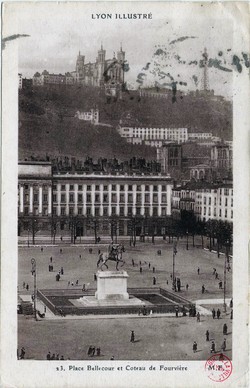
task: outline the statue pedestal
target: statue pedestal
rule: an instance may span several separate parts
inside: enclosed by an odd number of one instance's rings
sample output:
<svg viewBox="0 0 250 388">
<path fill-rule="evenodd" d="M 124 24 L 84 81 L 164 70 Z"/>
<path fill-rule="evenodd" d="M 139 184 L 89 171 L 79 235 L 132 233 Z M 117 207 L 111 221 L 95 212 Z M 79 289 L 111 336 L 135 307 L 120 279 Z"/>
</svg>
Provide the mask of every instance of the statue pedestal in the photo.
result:
<svg viewBox="0 0 250 388">
<path fill-rule="evenodd" d="M 129 295 L 127 291 L 127 281 L 128 275 L 126 271 L 106 271 L 102 272 L 98 271 L 97 274 L 97 290 L 94 297 L 98 300 L 129 300 Z"/>
</svg>

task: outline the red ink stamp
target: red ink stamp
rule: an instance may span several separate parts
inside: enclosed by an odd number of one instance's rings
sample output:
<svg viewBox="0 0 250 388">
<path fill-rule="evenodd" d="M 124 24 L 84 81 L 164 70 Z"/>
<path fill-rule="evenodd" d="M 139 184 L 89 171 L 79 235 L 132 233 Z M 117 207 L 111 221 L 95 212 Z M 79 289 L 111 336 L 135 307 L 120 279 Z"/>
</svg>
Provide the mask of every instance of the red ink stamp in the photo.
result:
<svg viewBox="0 0 250 388">
<path fill-rule="evenodd" d="M 232 371 L 232 363 L 230 359 L 222 353 L 217 353 L 219 354 L 215 354 L 209 358 L 206 362 L 205 366 L 205 370 L 207 373 L 208 377 L 212 380 L 216 382 L 222 382 L 224 381 L 231 375 Z"/>
</svg>

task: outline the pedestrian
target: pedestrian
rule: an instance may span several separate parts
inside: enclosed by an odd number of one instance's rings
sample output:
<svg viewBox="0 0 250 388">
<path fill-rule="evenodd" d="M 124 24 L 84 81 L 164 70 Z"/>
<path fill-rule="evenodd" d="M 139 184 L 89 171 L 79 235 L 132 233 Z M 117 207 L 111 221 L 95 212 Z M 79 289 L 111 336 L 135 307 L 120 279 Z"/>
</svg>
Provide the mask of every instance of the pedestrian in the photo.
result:
<svg viewBox="0 0 250 388">
<path fill-rule="evenodd" d="M 178 317 L 179 309 L 177 305 L 175 308 L 175 312 L 177 319 Z"/>
<path fill-rule="evenodd" d="M 63 237 L 61 235 L 60 240 L 63 241 Z"/>
<path fill-rule="evenodd" d="M 197 350 L 197 344 L 195 340 L 193 343 L 193 352 L 195 353 Z"/>
<path fill-rule="evenodd" d="M 216 273 L 216 268 L 213 268 L 213 275 L 217 274 Z"/>
<path fill-rule="evenodd" d="M 150 269 L 151 266 L 150 261 L 148 265 L 149 269 Z"/>
<path fill-rule="evenodd" d="M 100 356 L 101 352 L 101 350 L 99 346 L 97 349 L 97 356 Z"/>
<path fill-rule="evenodd" d="M 110 359 L 110 360 L 114 360 L 114 356 L 113 355 Z"/>
<path fill-rule="evenodd" d="M 62 355 L 60 358 L 60 360 L 64 360 L 64 356 Z"/>
<path fill-rule="evenodd" d="M 157 278 L 153 277 L 153 285 L 156 285 L 156 279 Z"/>
<path fill-rule="evenodd" d="M 197 272 L 199 276 L 200 273 L 200 268 L 198 266 Z"/>
<path fill-rule="evenodd" d="M 98 250 L 98 255 L 102 254 L 101 253 L 101 250 L 99 248 Z"/>
<path fill-rule="evenodd" d="M 51 360 L 51 355 L 50 350 L 47 354 L 46 358 L 48 359 L 46 360 Z"/>
<path fill-rule="evenodd" d="M 142 273 L 142 267 L 140 265 L 140 273 Z"/>
<path fill-rule="evenodd" d="M 52 263 L 52 259 L 53 260 L 51 255 L 50 259 L 50 263 Z"/>
<path fill-rule="evenodd" d="M 64 270 L 62 266 L 61 268 L 61 274 L 63 275 L 64 274 Z"/>
<path fill-rule="evenodd" d="M 81 253 L 79 256 L 80 260 L 81 258 Z"/>
<path fill-rule="evenodd" d="M 62 254 L 63 250 L 61 248 L 60 250 L 60 254 Z"/>
<path fill-rule="evenodd" d="M 56 355 L 56 360 L 59 360 L 59 354 Z"/>
<path fill-rule="evenodd" d="M 189 286 L 190 285 L 186 284 L 186 291 L 188 291 Z"/>
<path fill-rule="evenodd" d="M 70 286 L 70 281 L 68 281 L 68 286 Z"/>
<path fill-rule="evenodd" d="M 21 349 L 20 359 L 24 359 L 25 355 L 25 349 L 23 346 Z"/>
<path fill-rule="evenodd" d="M 41 252 L 43 252 L 43 247 L 41 247 Z"/>
<path fill-rule="evenodd" d="M 153 273 L 155 273 L 155 267 L 153 267 Z"/>
<path fill-rule="evenodd" d="M 132 265 L 134 268 L 135 262 L 134 264 L 134 259 L 132 259 Z"/>
<path fill-rule="evenodd" d="M 86 292 L 84 291 L 86 291 L 86 286 L 87 285 L 83 284 L 82 291 Z"/>
<path fill-rule="evenodd" d="M 197 316 L 197 322 L 200 322 L 200 313 L 198 311 Z"/>
<path fill-rule="evenodd" d="M 230 317 L 231 321 L 233 318 L 233 310 L 231 310 Z"/>
<path fill-rule="evenodd" d="M 97 277 L 95 273 L 94 274 L 94 281 L 97 281 Z"/>
<path fill-rule="evenodd" d="M 230 302 L 230 308 L 234 307 L 233 306 L 233 299 L 231 299 Z"/>
<path fill-rule="evenodd" d="M 219 276 L 217 272 L 216 271 L 215 278 L 218 279 L 219 277 Z"/>
<path fill-rule="evenodd" d="M 44 313 L 46 313 L 46 305 L 44 305 Z"/>
<path fill-rule="evenodd" d="M 76 286 L 78 286 L 79 281 L 77 279 L 76 282 Z"/>
<path fill-rule="evenodd" d="M 209 341 L 209 331 L 207 329 L 206 334 L 206 341 Z"/>
<path fill-rule="evenodd" d="M 215 354 L 215 343 L 216 342 L 212 341 L 211 346 L 211 351 L 210 349 L 211 354 L 213 351 Z"/>
<path fill-rule="evenodd" d="M 223 325 L 223 335 L 227 335 L 227 331 L 228 329 L 226 323 Z"/>
<path fill-rule="evenodd" d="M 93 350 L 92 346 L 89 346 L 87 354 L 89 356 L 91 356 L 92 352 L 92 348 Z"/>
<path fill-rule="evenodd" d="M 95 354 L 95 347 L 93 347 L 92 350 L 91 356 L 92 358 Z"/>
<path fill-rule="evenodd" d="M 220 281 L 219 284 L 219 289 L 222 289 L 222 281 Z"/>
<path fill-rule="evenodd" d="M 205 286 L 203 284 L 202 286 L 202 294 L 204 294 L 205 290 Z"/>
<path fill-rule="evenodd" d="M 139 263 L 141 267 L 141 260 Z"/>
<path fill-rule="evenodd" d="M 217 319 L 219 319 L 221 314 L 221 312 L 219 308 L 217 311 Z"/>
<path fill-rule="evenodd" d="M 55 360 L 55 354 L 53 352 L 53 356 L 52 354 L 51 360 Z"/>
<path fill-rule="evenodd" d="M 212 310 L 212 316 L 214 320 L 215 318 L 216 313 L 214 307 Z"/>
<path fill-rule="evenodd" d="M 74 286 L 74 284 L 75 283 L 71 282 L 71 286 Z"/>
<path fill-rule="evenodd" d="M 29 289 L 29 285 L 27 283 L 26 288 L 27 292 Z"/>
<path fill-rule="evenodd" d="M 131 331 L 131 335 L 130 342 L 134 343 L 135 341 L 135 336 L 134 331 Z"/>
<path fill-rule="evenodd" d="M 224 338 L 221 348 L 224 352 L 226 349 L 226 338 Z"/>
</svg>

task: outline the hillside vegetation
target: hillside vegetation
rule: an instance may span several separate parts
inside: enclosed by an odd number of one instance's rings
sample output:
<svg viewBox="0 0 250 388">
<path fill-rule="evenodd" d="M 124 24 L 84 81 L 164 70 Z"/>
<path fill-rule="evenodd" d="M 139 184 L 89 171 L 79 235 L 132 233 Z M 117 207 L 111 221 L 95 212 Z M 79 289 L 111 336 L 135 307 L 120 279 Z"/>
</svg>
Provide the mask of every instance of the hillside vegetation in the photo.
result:
<svg viewBox="0 0 250 388">
<path fill-rule="evenodd" d="M 139 98 L 137 92 L 124 92 L 122 100 L 118 99 L 108 99 L 100 89 L 87 87 L 73 86 L 72 87 L 44 88 L 36 88 L 32 90 L 22 90 L 19 95 L 19 159 L 28 158 L 32 155 L 36 157 L 63 155 L 85 158 L 87 155 L 96 158 L 101 156 L 109 158 L 116 157 L 122 160 L 128 159 L 133 156 L 143 157 L 153 160 L 156 156 L 156 151 L 150 147 L 130 145 L 122 138 L 118 134 L 115 128 L 122 119 L 123 125 L 163 127 L 187 127 L 192 131 L 210 132 L 227 140 L 232 140 L 232 107 L 231 103 L 222 99 L 198 98 L 190 95 L 184 96 L 177 95 L 177 100 L 174 104 L 171 99 L 157 99 L 146 97 Z M 95 107 L 99 109 L 101 123 L 111 124 L 112 128 L 91 125 L 74 117 L 77 110 L 87 111 Z"/>
</svg>

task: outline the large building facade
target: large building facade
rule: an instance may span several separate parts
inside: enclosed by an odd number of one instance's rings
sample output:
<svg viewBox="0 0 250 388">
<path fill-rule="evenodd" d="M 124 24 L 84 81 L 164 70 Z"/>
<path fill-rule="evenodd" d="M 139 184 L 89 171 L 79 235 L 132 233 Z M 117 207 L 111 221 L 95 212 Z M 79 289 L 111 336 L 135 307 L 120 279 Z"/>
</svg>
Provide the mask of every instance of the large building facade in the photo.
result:
<svg viewBox="0 0 250 388">
<path fill-rule="evenodd" d="M 60 225 L 62 229 L 71 220 L 76 220 L 81 226 L 81 235 L 88 235 L 91 231 L 90 223 L 94 220 L 98 221 L 99 234 L 109 234 L 107 225 L 112 221 L 116 221 L 120 235 L 129 235 L 132 220 L 137 220 L 137 234 L 141 234 L 145 219 L 161 219 L 171 214 L 171 203 L 172 181 L 169 176 L 157 175 L 134 175 L 74 174 L 63 174 L 53 175 L 50 163 L 34 162 L 19 162 L 18 209 L 20 229 L 25 229 L 25 225 L 31 219 L 41 223 L 45 229 L 49 229 L 54 219 L 60 220 Z"/>
</svg>

